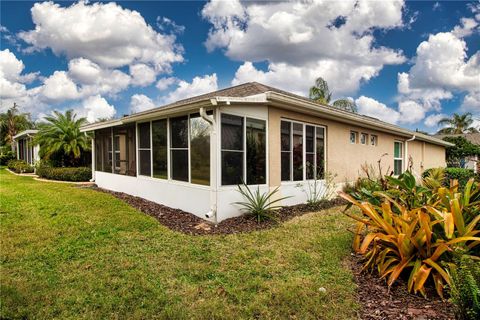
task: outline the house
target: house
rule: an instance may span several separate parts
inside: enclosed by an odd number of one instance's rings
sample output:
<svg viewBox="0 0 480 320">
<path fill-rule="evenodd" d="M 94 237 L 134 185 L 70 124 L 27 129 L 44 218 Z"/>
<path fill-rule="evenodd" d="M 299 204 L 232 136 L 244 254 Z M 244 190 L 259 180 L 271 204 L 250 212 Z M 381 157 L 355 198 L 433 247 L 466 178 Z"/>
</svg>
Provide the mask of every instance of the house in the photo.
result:
<svg viewBox="0 0 480 320">
<path fill-rule="evenodd" d="M 13 137 L 13 145 L 16 152 L 16 158 L 19 160 L 23 160 L 32 165 L 39 160 L 39 146 L 33 143 L 33 137 L 37 134 L 38 130 L 29 129 L 31 130 L 26 130 L 19 133 Z"/>
<path fill-rule="evenodd" d="M 263 192 L 279 187 L 281 195 L 291 197 L 283 201 L 283 205 L 292 205 L 306 202 L 306 195 L 298 185 L 305 185 L 316 176 L 323 179 L 327 171 L 337 174 L 335 182 L 339 184 L 356 179 L 363 163 L 375 164 L 379 158 L 398 175 L 406 169 L 409 157 L 413 160 L 413 169 L 419 172 L 432 167 L 445 166 L 445 147 L 452 144 L 423 134 L 414 132 L 368 117 L 319 104 L 306 98 L 258 83 L 252 82 L 187 99 L 118 119 L 86 125 L 81 130 L 85 132 L 94 132 L 92 160 L 93 179 L 99 187 L 138 196 L 167 206 L 184 210 L 215 223 L 242 214 L 234 202 L 243 200 L 237 190 L 237 185 L 244 181 Z"/>
<path fill-rule="evenodd" d="M 471 169 L 476 173 L 480 172 L 480 158 L 478 154 L 473 154 L 463 157 L 465 158 L 459 159 L 459 164 L 455 164 L 462 168 Z M 436 138 L 441 139 L 448 137 L 462 137 L 471 143 L 480 147 L 480 133 L 465 133 L 461 134 L 443 134 L 435 135 Z"/>
</svg>

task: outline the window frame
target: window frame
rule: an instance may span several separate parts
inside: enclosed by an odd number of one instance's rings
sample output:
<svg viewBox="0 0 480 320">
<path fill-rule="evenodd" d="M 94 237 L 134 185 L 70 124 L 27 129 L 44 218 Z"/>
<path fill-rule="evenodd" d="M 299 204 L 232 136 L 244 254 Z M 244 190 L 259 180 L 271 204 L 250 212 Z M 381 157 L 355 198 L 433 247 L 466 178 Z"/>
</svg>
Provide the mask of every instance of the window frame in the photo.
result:
<svg viewBox="0 0 480 320">
<path fill-rule="evenodd" d="M 397 176 L 398 176 L 404 172 L 404 145 L 403 141 L 398 140 L 394 140 L 394 150 L 393 155 L 394 167 L 393 165 L 394 175 Z M 398 174 L 395 173 L 395 161 L 400 161 L 401 163 L 401 172 Z M 400 144 L 401 157 L 395 157 L 395 146 L 397 143 Z"/>
<path fill-rule="evenodd" d="M 137 178 L 138 176 L 147 177 L 152 177 L 153 175 L 153 155 L 152 134 L 152 121 L 139 121 L 141 122 L 136 122 L 136 127 L 137 147 L 138 145 L 136 152 L 138 161 L 137 162 Z M 140 160 L 140 151 L 148 151 L 146 150 L 150 151 L 150 175 L 145 175 L 141 174 L 140 165 L 141 167 Z M 149 132 L 150 148 L 141 148 L 140 145 L 140 125 L 146 123 L 150 124 L 149 125 Z"/>
<path fill-rule="evenodd" d="M 372 146 L 376 147 L 377 145 L 378 147 L 378 135 L 371 134 L 370 137 L 370 141 L 369 145 Z M 374 139 L 374 143 L 372 145 L 372 139 Z"/>
<path fill-rule="evenodd" d="M 247 175 L 247 148 L 246 129 L 247 119 L 259 120 L 265 122 L 265 149 L 266 161 L 265 184 L 247 184 L 250 186 L 268 186 L 269 182 L 269 123 L 268 118 L 264 118 L 254 115 L 244 113 L 240 113 L 233 110 L 218 110 L 216 119 L 218 132 L 217 143 L 218 147 L 216 152 L 218 161 L 217 166 L 217 184 L 219 188 L 228 189 L 237 188 L 237 185 L 222 185 L 222 151 L 230 151 L 243 152 L 243 158 L 242 175 L 243 181 L 246 181 Z M 222 133 L 221 135 L 222 125 L 221 121 L 222 117 L 222 114 L 240 117 L 243 118 L 243 151 L 235 150 L 222 149 Z"/>
<path fill-rule="evenodd" d="M 361 145 L 368 145 L 369 139 L 369 134 L 364 132 L 361 132 L 360 134 L 359 141 Z M 362 142 L 362 137 L 365 137 L 365 142 Z"/>
<path fill-rule="evenodd" d="M 359 135 L 358 131 L 350 130 L 349 135 L 349 140 L 350 144 L 358 144 L 359 139 Z M 352 143 L 351 138 L 352 132 L 355 136 L 355 141 L 353 142 Z"/>
<path fill-rule="evenodd" d="M 304 182 L 314 181 L 315 178 L 311 179 L 307 179 L 306 172 L 306 126 L 314 126 L 314 137 L 313 146 L 314 154 L 314 177 L 317 177 L 317 138 L 316 140 L 317 132 L 317 127 L 324 129 L 324 153 L 323 157 L 324 163 L 324 179 L 317 179 L 320 181 L 324 181 L 328 166 L 327 161 L 327 126 L 308 122 L 304 122 L 285 118 L 281 118 L 280 121 L 289 122 L 290 124 L 290 151 L 283 151 L 284 152 L 290 152 L 290 180 L 281 180 L 281 184 L 289 185 L 290 184 L 296 184 Z M 293 123 L 302 124 L 303 128 L 303 146 L 302 150 L 303 154 L 303 180 L 293 180 Z M 281 147 L 280 145 L 280 150 L 282 153 Z M 281 162 L 280 164 L 280 170 L 281 168 Z M 280 179 L 281 177 L 281 171 L 280 173 Z M 281 129 L 281 123 L 280 126 Z"/>
</svg>

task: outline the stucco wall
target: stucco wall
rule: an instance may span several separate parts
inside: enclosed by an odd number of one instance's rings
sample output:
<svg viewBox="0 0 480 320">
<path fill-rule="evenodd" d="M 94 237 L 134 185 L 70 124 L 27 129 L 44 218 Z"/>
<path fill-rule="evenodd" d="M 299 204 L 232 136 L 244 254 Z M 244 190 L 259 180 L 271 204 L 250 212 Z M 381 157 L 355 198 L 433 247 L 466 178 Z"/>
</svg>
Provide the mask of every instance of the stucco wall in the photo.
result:
<svg viewBox="0 0 480 320">
<path fill-rule="evenodd" d="M 378 161 L 381 157 L 381 166 L 384 174 L 393 171 L 393 160 L 394 141 L 403 141 L 405 153 L 405 138 L 386 133 L 312 116 L 281 109 L 274 107 L 269 107 L 269 152 L 270 164 L 269 168 L 270 186 L 277 186 L 281 184 L 280 159 L 280 122 L 282 118 L 326 126 L 327 135 L 326 144 L 327 163 L 326 167 L 328 171 L 337 175 L 336 182 L 340 183 L 353 180 L 361 174 L 361 167 L 364 163 L 373 165 L 378 169 Z M 444 147 L 418 141 L 412 141 L 408 143 L 408 154 L 412 155 L 414 170 L 419 173 L 428 168 L 432 167 L 445 166 L 445 151 Z M 351 144 L 349 139 L 350 131 L 378 136 L 377 146 L 363 145 L 359 143 Z"/>
</svg>

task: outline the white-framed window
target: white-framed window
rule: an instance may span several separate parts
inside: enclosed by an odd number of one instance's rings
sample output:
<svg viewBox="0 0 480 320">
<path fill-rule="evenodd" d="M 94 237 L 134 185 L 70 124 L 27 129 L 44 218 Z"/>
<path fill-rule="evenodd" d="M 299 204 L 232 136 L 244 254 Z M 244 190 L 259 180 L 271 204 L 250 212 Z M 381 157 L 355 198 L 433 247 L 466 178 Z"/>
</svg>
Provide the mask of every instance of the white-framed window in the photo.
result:
<svg viewBox="0 0 480 320">
<path fill-rule="evenodd" d="M 245 182 L 250 185 L 266 184 L 267 165 L 266 160 L 266 120 L 223 113 L 221 115 L 221 186 L 237 185 Z"/>
<path fill-rule="evenodd" d="M 360 142 L 362 145 L 366 145 L 368 140 L 368 134 L 366 133 L 361 133 L 360 138 Z"/>
<path fill-rule="evenodd" d="M 297 181 L 310 180 L 315 178 L 320 179 L 324 179 L 325 169 L 325 127 L 288 120 L 281 120 L 281 181 Z"/>
<path fill-rule="evenodd" d="M 376 135 L 370 135 L 370 145 L 373 146 L 377 146 L 378 142 L 378 136 Z"/>
<path fill-rule="evenodd" d="M 350 143 L 352 144 L 356 144 L 357 142 L 358 133 L 355 131 L 350 131 Z"/>
<path fill-rule="evenodd" d="M 394 144 L 394 175 L 399 175 L 403 173 L 403 142 L 399 141 L 395 141 Z"/>
</svg>

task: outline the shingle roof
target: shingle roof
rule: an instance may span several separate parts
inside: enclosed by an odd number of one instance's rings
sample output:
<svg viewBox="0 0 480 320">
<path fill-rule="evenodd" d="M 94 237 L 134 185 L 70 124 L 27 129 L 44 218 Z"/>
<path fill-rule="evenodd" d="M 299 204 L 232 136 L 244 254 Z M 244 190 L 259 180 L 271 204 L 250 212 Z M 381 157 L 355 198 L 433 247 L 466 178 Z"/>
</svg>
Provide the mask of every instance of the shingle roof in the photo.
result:
<svg viewBox="0 0 480 320">
<path fill-rule="evenodd" d="M 476 145 L 480 145 L 480 133 L 466 133 L 462 134 L 443 134 L 435 135 L 434 137 L 441 139 L 445 138 L 446 137 L 457 137 L 461 136 L 465 138 L 467 140 Z"/>
</svg>

